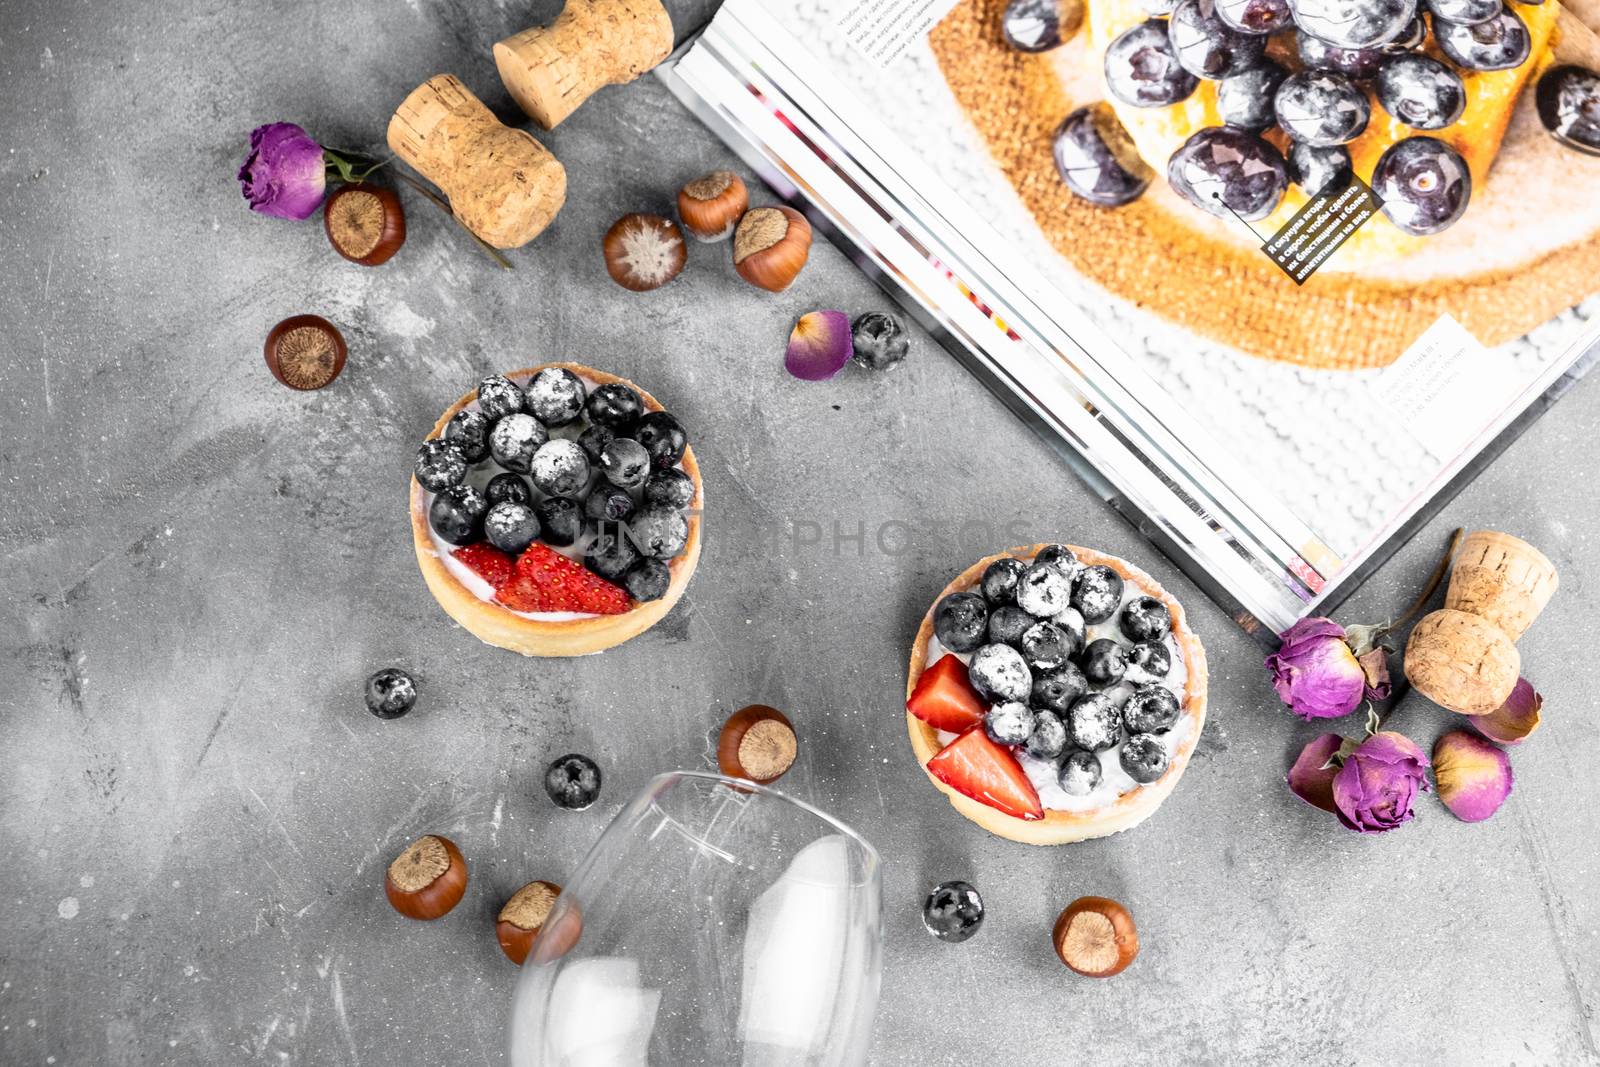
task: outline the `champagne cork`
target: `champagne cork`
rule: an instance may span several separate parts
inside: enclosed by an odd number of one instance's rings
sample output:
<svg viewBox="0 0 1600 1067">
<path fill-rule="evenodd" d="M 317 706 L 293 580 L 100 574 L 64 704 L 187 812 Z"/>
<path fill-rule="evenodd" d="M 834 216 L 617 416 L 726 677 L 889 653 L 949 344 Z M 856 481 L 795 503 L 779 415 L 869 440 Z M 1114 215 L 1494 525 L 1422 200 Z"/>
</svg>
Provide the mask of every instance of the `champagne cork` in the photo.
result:
<svg viewBox="0 0 1600 1067">
<path fill-rule="evenodd" d="M 1449 710 L 1466 715 L 1489 714 L 1502 706 L 1515 688 L 1520 674 L 1520 654 L 1510 637 L 1490 621 L 1464 611 L 1447 608 L 1430 613 L 1417 623 L 1408 640 L 1404 660 L 1405 675 L 1420 693 Z"/>
<path fill-rule="evenodd" d="M 452 74 L 435 75 L 411 92 L 396 110 L 388 125 L 387 140 L 392 151 L 439 187 L 449 200 L 454 214 L 468 229 L 494 247 L 508 249 L 526 244 L 546 228 L 565 202 L 566 177 L 563 165 L 526 131 L 506 127 Z"/>
<path fill-rule="evenodd" d="M 530 28 L 494 44 L 493 51 L 503 85 L 520 106 L 542 129 L 553 129 L 595 91 L 607 85 L 628 83 L 666 58 L 674 47 L 672 23 L 660 0 L 568 0 L 562 12 L 550 26 Z"/>
<path fill-rule="evenodd" d="M 1476 615 L 1495 625 L 1514 641 L 1518 640 L 1543 610 L 1558 586 L 1558 576 L 1555 567 L 1543 553 L 1519 538 L 1496 531 L 1475 531 L 1463 540 L 1456 556 L 1445 603 L 1446 607 Z"/>
</svg>

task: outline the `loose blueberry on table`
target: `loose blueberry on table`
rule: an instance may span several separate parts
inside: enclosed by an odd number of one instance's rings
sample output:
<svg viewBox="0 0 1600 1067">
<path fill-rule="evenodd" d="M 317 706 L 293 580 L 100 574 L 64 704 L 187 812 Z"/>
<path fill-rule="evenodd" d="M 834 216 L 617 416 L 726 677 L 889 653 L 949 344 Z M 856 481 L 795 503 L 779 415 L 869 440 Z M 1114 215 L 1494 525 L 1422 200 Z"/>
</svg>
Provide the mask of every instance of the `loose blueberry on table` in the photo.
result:
<svg viewBox="0 0 1600 1067">
<path fill-rule="evenodd" d="M 381 719 L 394 719 L 402 716 L 411 710 L 417 700 L 417 690 L 413 678 L 404 670 L 397 668 L 384 668 L 371 675 L 366 681 L 364 697 L 367 708 L 373 715 Z"/>
<path fill-rule="evenodd" d="M 601 771 L 593 760 L 580 754 L 568 754 L 553 761 L 547 769 L 544 778 L 544 789 L 554 804 L 566 810 L 583 810 L 592 805 L 599 796 L 602 779 Z"/>
<path fill-rule="evenodd" d="M 953 943 L 964 942 L 977 932 L 984 919 L 984 906 L 979 892 L 966 881 L 954 880 L 939 884 L 928 894 L 923 909 L 923 923 L 930 934 L 942 941 Z"/>
</svg>

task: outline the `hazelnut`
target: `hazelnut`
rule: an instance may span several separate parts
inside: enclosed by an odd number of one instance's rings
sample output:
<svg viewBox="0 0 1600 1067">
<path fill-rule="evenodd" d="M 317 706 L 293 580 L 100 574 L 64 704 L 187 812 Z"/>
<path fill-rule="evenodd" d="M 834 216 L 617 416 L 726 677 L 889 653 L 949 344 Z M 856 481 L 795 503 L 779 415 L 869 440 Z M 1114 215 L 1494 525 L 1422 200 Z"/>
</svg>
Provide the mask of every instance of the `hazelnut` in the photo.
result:
<svg viewBox="0 0 1600 1067">
<path fill-rule="evenodd" d="M 406 236 L 405 218 L 399 199 L 393 191 L 382 186 L 356 183 L 342 186 L 327 198 L 324 208 L 324 226 L 327 236 L 335 251 L 351 262 L 366 266 L 377 266 L 389 260 L 404 243 Z"/>
<path fill-rule="evenodd" d="M 305 391 L 323 388 L 337 378 L 345 365 L 347 349 L 339 329 L 318 315 L 304 314 L 290 317 L 275 325 L 267 336 L 264 348 L 264 357 L 269 370 L 280 383 L 293 389 Z"/>
<path fill-rule="evenodd" d="M 1119 973 L 1132 963 L 1138 952 L 1138 937 L 1131 915 L 1121 903 L 1102 897 L 1082 897 L 1070 904 L 1058 917 L 1051 935 L 1055 950 L 1065 965 L 1080 975 L 1096 978 L 1107 978 Z"/>
<path fill-rule="evenodd" d="M 810 225 L 797 210 L 784 206 L 757 208 L 746 213 L 738 224 L 733 241 L 733 259 L 737 272 L 749 283 L 772 292 L 781 292 L 793 282 L 807 261 L 812 233 Z"/>
<path fill-rule="evenodd" d="M 411 843 L 389 866 L 385 882 L 385 892 L 392 906 L 403 915 L 414 919 L 431 920 L 447 914 L 463 897 L 468 877 L 465 860 L 455 844 L 442 836 L 426 835 Z"/>
<path fill-rule="evenodd" d="M 718 764 L 724 774 L 764 784 L 777 780 L 793 765 L 797 750 L 797 736 L 789 720 L 779 710 L 763 705 L 752 705 L 742 709 L 729 718 L 720 731 L 717 749 Z"/>
<path fill-rule="evenodd" d="M 687 257 L 686 246 L 678 225 L 661 216 L 633 212 L 617 220 L 603 238 L 603 250 L 606 267 L 612 279 L 625 288 L 637 292 L 650 291 L 667 284 L 681 272 Z"/>
<path fill-rule="evenodd" d="M 525 960 L 535 938 L 543 927 L 561 891 L 560 886 L 544 881 L 533 881 L 518 889 L 499 911 L 496 924 L 496 935 L 499 944 L 508 959 L 520 966 Z"/>
<path fill-rule="evenodd" d="M 698 240 L 705 242 L 719 241 L 730 236 L 748 207 L 748 191 L 742 180 L 731 171 L 719 170 L 690 182 L 680 190 L 677 200 L 679 214 L 685 230 Z"/>
</svg>

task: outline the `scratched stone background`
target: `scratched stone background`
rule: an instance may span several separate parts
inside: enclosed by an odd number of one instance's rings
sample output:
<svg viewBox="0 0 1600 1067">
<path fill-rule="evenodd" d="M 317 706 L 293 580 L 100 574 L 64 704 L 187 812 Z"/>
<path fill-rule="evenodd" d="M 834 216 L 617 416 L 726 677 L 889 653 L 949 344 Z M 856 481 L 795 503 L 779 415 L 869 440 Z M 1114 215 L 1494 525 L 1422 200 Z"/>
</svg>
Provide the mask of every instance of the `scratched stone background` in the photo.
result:
<svg viewBox="0 0 1600 1067">
<path fill-rule="evenodd" d="M 600 94 L 545 139 L 572 176 L 567 207 L 551 230 L 498 271 L 432 208 L 407 193 L 411 239 L 377 271 L 350 266 L 329 252 L 319 227 L 251 216 L 232 182 L 250 126 L 293 118 L 331 144 L 376 148 L 393 104 L 430 73 L 453 70 L 507 118 L 488 44 L 555 13 L 554 2 L 157 3 L 6 0 L 0 32 L 0 890 L 0 1064 L 501 1064 L 513 973 L 490 934 L 500 901 L 528 878 L 564 879 L 622 802 L 659 770 L 705 763 L 707 731 L 748 701 L 785 707 L 804 740 L 786 787 L 856 825 L 884 855 L 887 951 L 873 1062 L 887 1064 L 1045 1063 L 1596 1064 L 1600 1027 L 1600 776 L 1595 775 L 1596 451 L 1600 383 L 1582 383 L 1402 551 L 1341 614 L 1348 622 L 1388 617 L 1412 598 L 1454 525 L 1506 528 L 1540 544 L 1562 569 L 1562 589 L 1522 646 L 1525 669 L 1547 696 L 1547 725 L 1514 755 L 1516 794 L 1490 822 L 1469 827 L 1424 797 L 1415 823 L 1384 837 L 1354 837 L 1288 795 L 1281 778 L 1293 752 L 1315 733 L 1277 705 L 1253 645 L 926 337 L 896 373 L 801 384 L 781 370 L 780 349 L 794 316 L 818 306 L 865 310 L 883 300 L 830 246 L 781 297 L 744 287 L 717 246 L 693 248 L 685 275 L 652 296 L 624 293 L 602 273 L 598 237 L 625 210 L 666 210 L 679 183 L 732 159 L 651 79 Z M 1183 784 L 1156 817 L 1122 838 L 1042 851 L 989 838 L 940 800 L 911 761 L 899 709 L 907 641 L 933 593 L 1015 524 L 1031 537 L 1075 540 L 1135 559 L 1185 599 L 1211 654 L 1213 717 Z M 666 400 L 691 429 L 709 489 L 707 550 L 687 598 L 658 628 L 621 649 L 582 661 L 529 661 L 479 644 L 438 611 L 417 576 L 402 507 L 411 450 L 441 408 L 488 370 L 572 357 L 632 376 Z M 1105 984 L 1074 978 L 1053 959 L 1046 932 L 1060 907 L 1085 892 L 1122 898 L 1137 917 L 1144 949 L 1133 969 Z M 425 926 L 398 918 L 381 896 L 382 868 L 403 842 L 430 830 L 454 837 L 472 864 L 471 892 L 448 918 Z M 307 310 L 333 318 L 351 343 L 348 369 L 329 390 L 293 395 L 263 371 L 260 341 L 274 321 Z M 932 941 L 918 922 L 924 891 L 951 876 L 974 880 L 989 902 L 987 927 L 963 947 Z M 576 749 L 602 762 L 608 787 L 590 812 L 558 814 L 537 786 L 544 761 Z M 363 677 L 392 663 L 419 675 L 423 699 L 407 719 L 380 723 L 359 702 Z M 1429 746 L 1450 716 L 1411 696 L 1393 722 Z M 882 552 L 872 534 L 889 521 L 915 527 L 910 552 Z M 710 12 L 698 2 L 673 8 L 680 34 Z"/>
</svg>

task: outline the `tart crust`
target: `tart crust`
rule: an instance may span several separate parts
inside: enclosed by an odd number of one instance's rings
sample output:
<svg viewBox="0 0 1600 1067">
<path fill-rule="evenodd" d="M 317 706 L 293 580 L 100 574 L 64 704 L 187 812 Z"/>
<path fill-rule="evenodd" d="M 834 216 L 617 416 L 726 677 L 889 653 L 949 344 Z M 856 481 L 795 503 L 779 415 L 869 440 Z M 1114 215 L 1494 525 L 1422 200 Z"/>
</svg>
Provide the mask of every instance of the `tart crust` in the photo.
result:
<svg viewBox="0 0 1600 1067">
<path fill-rule="evenodd" d="M 1010 816 L 960 793 L 926 773 L 926 764 L 942 747 L 936 729 L 906 711 L 906 720 L 912 748 L 929 781 L 945 794 L 959 813 L 990 832 L 1011 840 L 1034 845 L 1056 845 L 1106 836 L 1133 828 L 1150 816 L 1173 790 L 1191 758 L 1204 726 L 1207 703 L 1207 668 L 1204 647 L 1188 625 L 1183 607 L 1148 574 L 1120 558 L 1072 545 L 1066 545 L 1085 565 L 1105 564 L 1166 606 L 1172 617 L 1172 634 L 1188 670 L 1182 702 L 1183 714 L 1194 717 L 1195 727 L 1178 747 L 1166 772 L 1153 783 L 1142 785 L 1098 809 L 1087 811 L 1046 810 L 1045 819 L 1030 821 Z M 922 620 L 911 650 L 906 695 L 908 701 L 926 665 L 929 643 L 933 635 L 933 607 L 948 594 L 974 588 L 991 562 L 1008 555 L 1028 561 L 1047 545 L 1036 544 L 985 557 L 967 569 L 938 594 Z"/>
<path fill-rule="evenodd" d="M 428 527 L 427 493 L 414 477 L 410 480 L 410 516 L 416 557 L 428 589 L 447 614 L 481 641 L 528 656 L 561 657 L 585 655 L 614 647 L 646 631 L 662 619 L 681 598 L 697 566 L 702 546 L 701 533 L 704 493 L 702 479 L 692 448 L 687 448 L 679 464 L 693 482 L 695 491 L 688 507 L 688 538 L 684 552 L 668 563 L 671 577 L 667 593 L 660 599 L 638 605 L 626 613 L 561 620 L 528 619 L 495 602 L 482 600 L 451 573 L 438 554 Z M 547 368 L 565 368 L 599 385 L 620 384 L 636 391 L 647 411 L 664 411 L 663 406 L 649 393 L 623 378 L 575 362 L 555 362 L 503 373 L 519 382 Z M 440 415 L 427 439 L 439 438 L 451 418 L 477 398 L 473 389 Z"/>
</svg>

